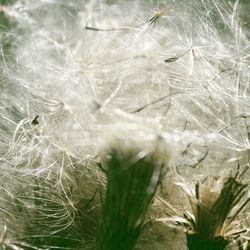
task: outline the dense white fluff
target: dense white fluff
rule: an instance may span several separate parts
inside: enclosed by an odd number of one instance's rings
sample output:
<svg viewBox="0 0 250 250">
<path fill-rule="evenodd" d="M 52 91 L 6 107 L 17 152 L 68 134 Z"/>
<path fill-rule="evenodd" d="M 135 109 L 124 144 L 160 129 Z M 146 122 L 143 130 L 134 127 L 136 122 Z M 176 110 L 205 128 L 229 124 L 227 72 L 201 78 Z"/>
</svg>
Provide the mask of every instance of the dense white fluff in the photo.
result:
<svg viewBox="0 0 250 250">
<path fill-rule="evenodd" d="M 8 23 L 1 26 L 0 46 L 0 181 L 1 185 L 0 226 L 0 243 L 13 249 L 26 249 L 25 245 L 33 245 L 35 249 L 49 249 L 44 245 L 54 245 L 54 241 L 35 243 L 30 238 L 39 238 L 39 234 L 55 234 L 67 228 L 72 228 L 72 234 L 84 231 L 82 236 L 76 237 L 84 250 L 94 246 L 94 235 L 83 230 L 85 220 L 78 225 L 75 220 L 84 201 L 92 199 L 97 190 L 103 189 L 105 178 L 101 170 L 96 166 L 100 145 L 105 145 L 114 135 L 124 139 L 125 143 L 130 143 L 131 135 L 128 131 L 133 130 L 133 139 L 140 144 L 160 137 L 172 153 L 169 169 L 170 176 L 175 170 L 191 182 L 202 176 L 226 173 L 238 166 L 244 167 L 249 164 L 250 150 L 250 46 L 247 28 L 241 20 L 241 1 L 231 2 L 216 0 L 186 1 L 170 0 L 147 1 L 68 0 L 18 0 L 2 8 L 2 15 Z M 175 237 L 174 232 L 160 225 L 152 225 L 138 245 L 139 249 L 184 249 L 185 242 L 181 236 L 175 247 L 163 240 Z M 88 222 L 92 226 L 90 217 L 95 219 L 100 206 L 98 198 L 94 198 Z M 166 186 L 172 201 L 179 195 L 170 184 Z M 152 209 L 153 217 L 161 213 L 158 202 Z M 33 228 L 37 225 L 34 235 L 29 235 Z M 35 216 L 39 222 L 28 221 Z M 156 230 L 152 237 L 149 230 Z M 250 216 L 246 211 L 245 218 Z"/>
</svg>

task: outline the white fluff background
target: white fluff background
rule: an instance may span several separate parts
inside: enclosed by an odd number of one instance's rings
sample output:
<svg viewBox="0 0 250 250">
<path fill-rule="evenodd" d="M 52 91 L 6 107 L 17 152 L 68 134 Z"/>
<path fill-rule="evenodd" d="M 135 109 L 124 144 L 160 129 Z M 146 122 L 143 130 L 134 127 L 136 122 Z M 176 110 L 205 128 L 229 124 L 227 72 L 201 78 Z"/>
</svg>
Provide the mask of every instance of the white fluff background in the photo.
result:
<svg viewBox="0 0 250 250">
<path fill-rule="evenodd" d="M 0 27 L 0 224 L 0 248 L 17 250 L 26 249 L 95 249 L 95 225 L 100 207 L 99 190 L 103 190 L 105 183 L 104 173 L 96 166 L 100 149 L 118 136 L 127 144 L 134 140 L 138 144 L 146 145 L 161 137 L 171 153 L 168 172 L 164 185 L 165 198 L 177 203 L 180 207 L 187 206 L 171 183 L 171 177 L 177 172 L 191 184 L 208 175 L 226 174 L 238 166 L 244 167 L 249 165 L 250 153 L 250 48 L 248 27 L 240 17 L 246 6 L 239 1 L 209 0 L 192 1 L 170 0 L 137 0 L 133 1 L 83 0 L 17 0 L 1 7 L 1 14 L 6 23 Z M 138 243 L 137 249 L 185 249 L 185 236 L 161 223 L 155 223 L 145 229 L 145 234 Z M 156 201 L 152 206 L 151 219 L 162 215 L 161 207 Z M 58 235 L 62 235 L 72 246 L 61 243 L 61 247 L 55 248 Z M 250 219 L 249 205 L 243 212 L 244 224 Z M 247 173 L 244 182 L 250 182 Z M 86 209 L 89 199 L 92 204 Z"/>
</svg>

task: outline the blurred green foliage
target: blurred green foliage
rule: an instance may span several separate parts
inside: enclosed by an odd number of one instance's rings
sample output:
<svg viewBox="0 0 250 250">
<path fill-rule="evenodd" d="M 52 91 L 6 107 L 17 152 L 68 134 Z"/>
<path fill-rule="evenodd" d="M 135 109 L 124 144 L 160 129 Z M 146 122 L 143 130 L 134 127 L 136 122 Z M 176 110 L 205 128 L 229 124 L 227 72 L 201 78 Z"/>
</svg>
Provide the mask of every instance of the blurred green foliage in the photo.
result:
<svg viewBox="0 0 250 250">
<path fill-rule="evenodd" d="M 12 4 L 17 0 L 0 0 L 0 4 L 5 5 Z"/>
</svg>

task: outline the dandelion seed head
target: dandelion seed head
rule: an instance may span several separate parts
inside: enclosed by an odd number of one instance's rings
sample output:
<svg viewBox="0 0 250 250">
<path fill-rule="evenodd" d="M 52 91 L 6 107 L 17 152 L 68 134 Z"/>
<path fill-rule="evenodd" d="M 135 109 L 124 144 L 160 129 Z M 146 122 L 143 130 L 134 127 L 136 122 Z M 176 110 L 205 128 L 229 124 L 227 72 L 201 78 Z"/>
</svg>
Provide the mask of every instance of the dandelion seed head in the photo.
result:
<svg viewBox="0 0 250 250">
<path fill-rule="evenodd" d="M 6 223 L 9 237 L 15 239 L 14 225 L 18 225 L 18 233 L 26 230 L 20 221 L 20 213 L 13 207 L 18 204 L 34 215 L 37 205 L 39 213 L 38 220 L 49 219 L 49 212 L 57 224 L 44 220 L 46 225 L 55 233 L 61 228 L 66 230 L 72 227 L 79 233 L 85 222 L 81 220 L 78 230 L 74 226 L 79 216 L 78 211 L 87 204 L 95 217 L 100 207 L 99 195 L 93 196 L 97 189 L 103 191 L 106 181 L 103 173 L 98 167 L 98 154 L 108 145 L 139 151 L 139 158 L 158 147 L 156 156 L 167 160 L 171 171 L 162 185 L 166 188 L 170 176 L 177 172 L 192 182 L 200 181 L 206 176 L 227 173 L 229 169 L 247 165 L 249 160 L 249 31 L 241 20 L 244 9 L 239 0 L 234 3 L 216 0 L 188 1 L 106 1 L 102 0 L 72 1 L 48 0 L 44 1 L 18 0 L 1 7 L 6 23 L 0 27 L 0 68 L 1 72 L 0 121 L 1 183 L 4 188 L 1 194 L 4 204 L 0 208 L 1 215 L 9 214 Z M 215 185 L 211 189 L 202 191 L 215 198 L 223 182 L 208 180 Z M 30 202 L 19 196 L 22 191 L 26 197 L 44 194 Z M 169 184 L 172 199 L 180 193 Z M 152 206 L 152 215 L 158 214 L 161 206 Z M 53 199 L 46 200 L 50 194 L 48 186 L 53 190 Z M 38 186 L 44 186 L 41 190 L 33 191 Z M 45 201 L 44 206 L 34 201 Z M 195 192 L 191 188 L 190 195 Z"/>
</svg>

